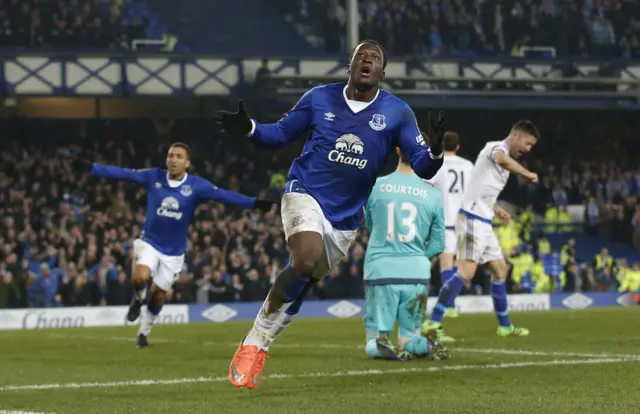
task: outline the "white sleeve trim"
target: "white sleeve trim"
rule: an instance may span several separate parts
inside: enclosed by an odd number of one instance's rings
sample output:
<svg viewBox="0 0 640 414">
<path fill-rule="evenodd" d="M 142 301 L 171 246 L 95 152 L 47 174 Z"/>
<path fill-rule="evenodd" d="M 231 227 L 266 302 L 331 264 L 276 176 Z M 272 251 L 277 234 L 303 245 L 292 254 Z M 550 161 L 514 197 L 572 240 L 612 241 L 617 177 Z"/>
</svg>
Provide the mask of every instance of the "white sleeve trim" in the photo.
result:
<svg viewBox="0 0 640 414">
<path fill-rule="evenodd" d="M 428 150 L 428 151 L 430 158 L 435 160 L 443 158 L 444 154 L 444 151 L 438 155 L 434 155 L 431 151 L 430 147 Z"/>
<path fill-rule="evenodd" d="M 251 121 L 252 127 L 250 131 L 247 135 L 247 137 L 252 137 L 254 135 L 256 127 L 256 124 L 254 120 L 252 118 Z"/>
</svg>

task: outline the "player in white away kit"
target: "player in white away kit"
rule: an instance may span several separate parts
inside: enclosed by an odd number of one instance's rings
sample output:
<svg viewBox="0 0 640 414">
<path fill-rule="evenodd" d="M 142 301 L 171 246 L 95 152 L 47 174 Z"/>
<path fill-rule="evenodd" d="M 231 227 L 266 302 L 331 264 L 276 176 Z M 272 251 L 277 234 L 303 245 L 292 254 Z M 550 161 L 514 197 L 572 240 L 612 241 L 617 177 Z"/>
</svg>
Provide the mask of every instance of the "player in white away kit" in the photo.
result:
<svg viewBox="0 0 640 414">
<path fill-rule="evenodd" d="M 434 178 L 426 181 L 435 186 L 441 193 L 443 198 L 445 227 L 445 251 L 439 256 L 441 280 L 443 286 L 454 274 L 456 269 L 454 268 L 457 245 L 455 230 L 455 224 L 462 202 L 464 192 L 471 177 L 473 166 L 472 162 L 456 154 L 460 147 L 459 134 L 448 130 L 444 137 L 444 160 L 443 165 Z M 457 312 L 455 306 L 454 297 L 446 305 L 445 317 L 457 317 Z M 448 339 L 445 335 L 443 340 Z"/>
<path fill-rule="evenodd" d="M 438 329 L 442 338 L 447 337 L 441 325 L 446 306 L 461 292 L 466 281 L 471 281 L 476 272 L 477 266 L 487 263 L 492 271 L 491 294 L 495 311 L 499 321 L 498 336 L 525 336 L 529 334 L 529 330 L 512 325 L 508 317 L 506 280 L 508 268 L 492 226 L 492 220 L 495 214 L 502 220 L 508 220 L 511 216 L 496 203 L 499 195 L 506 185 L 510 173 L 518 174 L 533 184 L 539 180 L 537 174 L 530 172 L 515 160 L 522 155 L 529 152 L 539 139 L 539 131 L 531 121 L 522 120 L 514 124 L 507 138 L 502 141 L 489 142 L 479 154 L 465 190 L 461 208 L 456 220 L 455 230 L 457 238 L 457 270 L 453 277 L 442 286 L 437 303 L 430 317 L 423 326 L 423 330 Z M 449 342 L 454 339 L 448 336 Z"/>
</svg>

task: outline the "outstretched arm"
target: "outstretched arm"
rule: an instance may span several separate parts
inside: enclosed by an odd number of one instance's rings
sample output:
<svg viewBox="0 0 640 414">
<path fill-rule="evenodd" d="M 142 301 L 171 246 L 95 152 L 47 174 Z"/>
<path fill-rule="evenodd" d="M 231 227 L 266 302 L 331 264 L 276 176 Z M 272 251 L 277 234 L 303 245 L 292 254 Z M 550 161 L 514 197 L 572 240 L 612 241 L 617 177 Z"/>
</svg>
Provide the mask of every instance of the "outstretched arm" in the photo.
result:
<svg viewBox="0 0 640 414">
<path fill-rule="evenodd" d="M 252 129 L 248 135 L 253 140 L 268 148 L 281 148 L 301 137 L 310 129 L 312 122 L 312 89 L 304 94 L 297 104 L 280 119 L 277 123 L 271 124 L 261 124 L 251 119 Z"/>
<path fill-rule="evenodd" d="M 399 133 L 399 145 L 402 152 L 414 171 L 420 178 L 429 179 L 433 178 L 443 164 L 443 153 L 437 154 L 432 154 L 429 145 L 426 144 L 421 132 L 418 127 L 415 115 L 408 105 L 404 108 L 403 121 Z"/>
<path fill-rule="evenodd" d="M 133 182 L 140 184 L 148 184 L 151 180 L 151 170 L 135 170 L 112 166 L 107 166 L 94 163 L 91 167 L 91 174 L 99 178 L 113 179 L 117 180 Z"/>
<path fill-rule="evenodd" d="M 209 181 L 203 179 L 202 184 L 198 190 L 199 201 L 203 202 L 210 201 L 217 201 L 222 203 L 232 205 L 244 209 L 254 209 L 256 206 L 256 198 L 248 196 L 231 191 L 219 188 Z"/>
</svg>

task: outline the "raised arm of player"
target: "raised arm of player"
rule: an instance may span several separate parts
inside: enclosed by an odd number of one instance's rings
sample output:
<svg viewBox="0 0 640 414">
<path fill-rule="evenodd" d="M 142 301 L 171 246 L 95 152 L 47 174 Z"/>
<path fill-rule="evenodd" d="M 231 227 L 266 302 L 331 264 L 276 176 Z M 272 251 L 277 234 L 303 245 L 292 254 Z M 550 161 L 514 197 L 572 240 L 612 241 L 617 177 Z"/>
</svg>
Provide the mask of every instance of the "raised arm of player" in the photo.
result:
<svg viewBox="0 0 640 414">
<path fill-rule="evenodd" d="M 399 133 L 399 138 L 398 143 L 403 153 L 409 162 L 415 173 L 421 178 L 426 179 L 430 179 L 436 175 L 443 163 L 443 154 L 441 148 L 437 154 L 432 154 L 430 146 L 426 144 L 421 132 L 418 127 L 415 115 L 411 108 L 407 105 L 404 109 L 403 121 Z"/>
<path fill-rule="evenodd" d="M 257 209 L 265 211 L 269 211 L 277 203 L 272 201 L 259 199 L 231 191 L 219 188 L 209 181 L 202 179 L 199 184 L 197 191 L 199 202 L 216 201 L 226 204 L 232 205 L 244 209 Z"/>
<path fill-rule="evenodd" d="M 271 124 L 261 124 L 252 119 L 252 128 L 248 136 L 253 140 L 268 148 L 281 148 L 297 139 L 301 138 L 307 130 L 311 127 L 312 119 L 312 89 L 304 94 L 294 107 L 283 116 L 277 123 Z"/>
<path fill-rule="evenodd" d="M 152 179 L 151 170 L 147 169 L 143 170 L 137 170 L 129 169 L 113 166 L 107 166 L 95 163 L 91 164 L 91 174 L 99 178 L 114 179 L 116 180 L 134 182 L 140 184 L 148 184 Z"/>
<path fill-rule="evenodd" d="M 434 210 L 432 220 L 427 239 L 428 242 L 426 252 L 427 257 L 431 259 L 435 256 L 443 252 L 445 247 L 445 232 L 444 211 L 442 199 L 442 195 L 434 193 L 433 197 L 438 196 L 439 200 L 438 200 Z"/>
<path fill-rule="evenodd" d="M 494 150 L 491 155 L 494 162 L 501 167 L 511 172 L 511 173 L 519 175 L 533 183 L 538 182 L 538 176 L 521 165 L 521 164 L 511 157 L 505 152 L 501 150 Z"/>
<path fill-rule="evenodd" d="M 303 136 L 305 131 L 310 129 L 312 121 L 312 89 L 304 94 L 297 104 L 280 119 L 277 123 L 271 124 L 261 124 L 251 118 L 246 109 L 243 102 L 239 101 L 237 112 L 217 111 L 214 117 L 217 125 L 224 131 L 234 134 L 243 134 L 265 147 L 274 149 L 281 148 L 293 141 Z"/>
</svg>

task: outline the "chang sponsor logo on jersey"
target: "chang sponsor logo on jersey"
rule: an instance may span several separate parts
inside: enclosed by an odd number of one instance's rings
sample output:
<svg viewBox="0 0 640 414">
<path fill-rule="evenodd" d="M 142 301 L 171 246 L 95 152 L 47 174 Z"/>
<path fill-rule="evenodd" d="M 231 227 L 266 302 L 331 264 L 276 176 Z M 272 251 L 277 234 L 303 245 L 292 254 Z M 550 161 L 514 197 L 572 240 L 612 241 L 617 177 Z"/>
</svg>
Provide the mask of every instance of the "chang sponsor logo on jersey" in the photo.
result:
<svg viewBox="0 0 640 414">
<path fill-rule="evenodd" d="M 178 200 L 173 197 L 167 197 L 162 200 L 161 205 L 157 210 L 156 213 L 160 216 L 171 218 L 178 220 L 182 218 L 183 214 L 180 210 L 180 206 Z"/>
<path fill-rule="evenodd" d="M 364 144 L 360 138 L 352 134 L 344 134 L 337 139 L 335 145 L 335 149 L 329 152 L 328 159 L 333 162 L 354 166 L 360 169 L 364 169 L 367 164 L 367 160 L 356 156 L 357 155 L 362 155 L 364 151 Z"/>
</svg>

